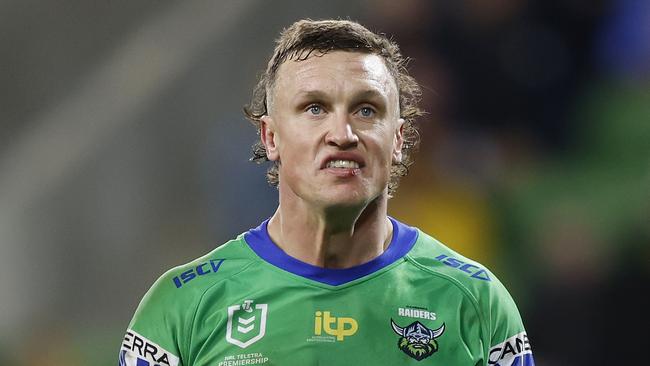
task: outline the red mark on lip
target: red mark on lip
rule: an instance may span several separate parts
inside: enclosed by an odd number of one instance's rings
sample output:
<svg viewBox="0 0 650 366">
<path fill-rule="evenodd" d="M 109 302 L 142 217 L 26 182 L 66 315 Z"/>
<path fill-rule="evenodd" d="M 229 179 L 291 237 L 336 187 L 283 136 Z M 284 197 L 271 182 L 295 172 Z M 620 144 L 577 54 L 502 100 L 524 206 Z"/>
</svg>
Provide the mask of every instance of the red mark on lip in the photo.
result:
<svg viewBox="0 0 650 366">
<path fill-rule="evenodd" d="M 351 177 L 359 175 L 361 172 L 361 168 L 325 168 L 324 170 L 329 174 L 336 175 L 334 176 L 341 177 Z"/>
</svg>

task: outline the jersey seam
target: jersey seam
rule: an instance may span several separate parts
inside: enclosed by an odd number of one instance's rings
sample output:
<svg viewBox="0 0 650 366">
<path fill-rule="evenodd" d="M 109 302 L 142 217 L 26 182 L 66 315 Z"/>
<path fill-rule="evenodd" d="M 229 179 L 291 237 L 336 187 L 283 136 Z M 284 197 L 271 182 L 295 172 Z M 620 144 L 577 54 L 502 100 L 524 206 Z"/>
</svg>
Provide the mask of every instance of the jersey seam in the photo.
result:
<svg viewBox="0 0 650 366">
<path fill-rule="evenodd" d="M 245 265 L 237 271 L 232 273 L 232 274 L 217 281 L 206 288 L 204 290 L 196 303 L 192 317 L 187 330 L 186 331 L 189 336 L 189 341 L 188 339 L 186 352 L 189 356 L 190 352 L 193 335 L 191 331 L 194 325 L 198 311 L 200 305 L 207 292 L 215 286 L 240 273 L 247 269 L 257 261 L 255 260 L 250 260 L 250 263 Z"/>
<path fill-rule="evenodd" d="M 480 308 L 478 301 L 468 288 L 455 278 L 451 276 L 437 272 L 425 266 L 420 263 L 409 254 L 407 254 L 404 258 L 415 266 L 421 270 L 431 274 L 447 280 L 459 288 L 470 300 L 478 316 L 481 323 L 481 328 L 485 336 L 489 336 L 490 333 L 488 329 L 488 325 L 485 320 Z M 483 347 L 484 356 L 490 345 L 488 340 L 488 344 L 484 343 Z"/>
</svg>

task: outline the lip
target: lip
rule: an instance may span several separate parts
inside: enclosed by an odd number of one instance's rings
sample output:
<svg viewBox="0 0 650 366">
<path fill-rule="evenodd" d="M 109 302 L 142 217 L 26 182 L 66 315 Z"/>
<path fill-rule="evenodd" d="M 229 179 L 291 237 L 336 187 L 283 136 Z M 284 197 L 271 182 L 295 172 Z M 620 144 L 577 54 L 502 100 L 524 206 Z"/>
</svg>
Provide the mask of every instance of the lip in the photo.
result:
<svg viewBox="0 0 650 366">
<path fill-rule="evenodd" d="M 335 170 L 332 168 L 328 168 L 327 165 L 330 161 L 339 160 L 347 160 L 356 162 L 359 166 L 359 168 L 353 169 L 348 169 L 336 168 L 336 170 L 359 170 L 365 167 L 365 162 L 363 158 L 360 154 L 352 152 L 340 152 L 332 154 L 326 156 L 321 165 L 321 169 Z"/>
</svg>

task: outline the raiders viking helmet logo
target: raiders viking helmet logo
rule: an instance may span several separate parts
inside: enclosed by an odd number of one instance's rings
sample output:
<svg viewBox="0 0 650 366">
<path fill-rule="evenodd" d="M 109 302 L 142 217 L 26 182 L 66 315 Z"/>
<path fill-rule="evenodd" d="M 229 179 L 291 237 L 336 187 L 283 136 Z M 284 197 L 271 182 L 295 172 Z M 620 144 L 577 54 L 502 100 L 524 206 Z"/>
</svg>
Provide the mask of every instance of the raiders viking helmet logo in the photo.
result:
<svg viewBox="0 0 650 366">
<path fill-rule="evenodd" d="M 405 328 L 402 328 L 391 319 L 392 330 L 401 337 L 398 342 L 398 347 L 405 353 L 411 357 L 419 361 L 430 356 L 438 350 L 438 345 L 436 339 L 442 335 L 445 329 L 444 323 L 440 328 L 433 330 L 428 328 L 418 321 L 413 322 Z"/>
</svg>

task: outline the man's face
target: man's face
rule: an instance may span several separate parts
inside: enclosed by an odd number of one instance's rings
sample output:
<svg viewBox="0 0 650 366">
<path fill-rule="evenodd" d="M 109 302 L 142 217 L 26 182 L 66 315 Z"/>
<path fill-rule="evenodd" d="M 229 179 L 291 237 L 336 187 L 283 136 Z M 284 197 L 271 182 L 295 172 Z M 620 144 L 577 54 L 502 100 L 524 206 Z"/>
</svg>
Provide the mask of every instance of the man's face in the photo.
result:
<svg viewBox="0 0 650 366">
<path fill-rule="evenodd" d="M 262 119 L 262 138 L 270 160 L 279 161 L 280 192 L 285 198 L 302 200 L 308 204 L 325 207 L 334 206 L 363 206 L 386 192 L 392 163 L 401 160 L 402 137 L 401 128 L 404 121 L 399 118 L 398 93 L 394 79 L 379 56 L 370 54 L 336 51 L 321 56 L 312 56 L 303 61 L 288 60 L 280 66 L 271 99 L 270 114 Z"/>
</svg>

